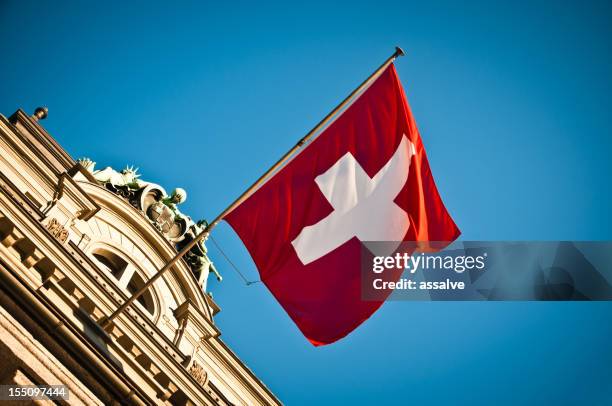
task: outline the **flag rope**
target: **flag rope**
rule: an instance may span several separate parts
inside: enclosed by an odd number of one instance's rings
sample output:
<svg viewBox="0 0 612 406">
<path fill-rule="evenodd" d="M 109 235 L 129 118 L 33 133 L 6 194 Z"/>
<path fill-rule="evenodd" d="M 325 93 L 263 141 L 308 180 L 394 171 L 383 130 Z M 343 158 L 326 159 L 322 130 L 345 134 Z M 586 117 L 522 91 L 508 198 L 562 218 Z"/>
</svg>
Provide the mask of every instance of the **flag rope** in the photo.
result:
<svg viewBox="0 0 612 406">
<path fill-rule="evenodd" d="M 247 287 L 248 286 L 261 282 L 261 280 L 255 280 L 251 281 L 247 279 L 244 275 L 224 251 L 221 247 L 219 243 L 214 239 L 212 235 L 209 235 L 209 237 L 213 243 L 213 244 L 225 259 L 236 272 L 242 279 Z"/>
</svg>

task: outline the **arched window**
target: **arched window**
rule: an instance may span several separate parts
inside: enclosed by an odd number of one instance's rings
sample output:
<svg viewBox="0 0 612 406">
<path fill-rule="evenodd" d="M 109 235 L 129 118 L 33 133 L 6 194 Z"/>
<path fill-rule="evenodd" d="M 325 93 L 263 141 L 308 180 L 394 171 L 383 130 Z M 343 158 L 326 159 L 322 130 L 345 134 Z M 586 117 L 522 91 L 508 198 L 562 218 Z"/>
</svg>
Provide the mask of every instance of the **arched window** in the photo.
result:
<svg viewBox="0 0 612 406">
<path fill-rule="evenodd" d="M 128 263 L 120 257 L 112 252 L 107 250 L 102 249 L 98 249 L 93 252 L 93 255 L 98 262 L 102 265 L 104 269 L 111 273 L 117 280 L 121 279 L 121 276 L 127 267 Z"/>
<path fill-rule="evenodd" d="M 116 253 L 103 248 L 97 248 L 92 253 L 92 255 L 101 268 L 111 274 L 116 280 L 119 287 L 127 291 L 128 294 L 133 294 L 142 287 L 145 283 L 142 277 L 136 272 L 136 267 Z M 147 289 L 137 300 L 143 307 L 146 310 L 152 315 L 154 314 L 154 301 L 151 292 Z"/>
</svg>

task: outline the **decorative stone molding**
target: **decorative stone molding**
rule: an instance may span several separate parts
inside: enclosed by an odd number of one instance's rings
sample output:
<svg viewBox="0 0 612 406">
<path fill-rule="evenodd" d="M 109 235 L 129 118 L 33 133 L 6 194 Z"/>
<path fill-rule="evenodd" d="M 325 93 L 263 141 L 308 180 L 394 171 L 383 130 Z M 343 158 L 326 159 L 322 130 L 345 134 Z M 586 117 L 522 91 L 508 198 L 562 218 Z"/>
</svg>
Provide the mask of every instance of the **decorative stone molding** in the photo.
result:
<svg viewBox="0 0 612 406">
<path fill-rule="evenodd" d="M 207 381 L 208 375 L 204 368 L 195 361 L 193 361 L 193 362 L 189 369 L 189 372 L 194 379 L 203 387 L 206 385 Z"/>
<path fill-rule="evenodd" d="M 59 223 L 57 219 L 51 218 L 48 222 L 45 227 L 60 243 L 65 244 L 69 237 L 69 232 L 63 225 Z"/>
<path fill-rule="evenodd" d="M 186 300 L 173 311 L 174 315 L 180 326 L 175 339 L 175 345 L 186 353 L 188 353 L 188 348 L 193 348 L 194 343 L 198 343 L 203 339 L 207 339 L 211 337 L 218 337 L 220 333 L 218 329 L 211 323 L 212 319 L 212 313 L 209 308 L 207 314 L 203 313 L 191 300 Z"/>
</svg>

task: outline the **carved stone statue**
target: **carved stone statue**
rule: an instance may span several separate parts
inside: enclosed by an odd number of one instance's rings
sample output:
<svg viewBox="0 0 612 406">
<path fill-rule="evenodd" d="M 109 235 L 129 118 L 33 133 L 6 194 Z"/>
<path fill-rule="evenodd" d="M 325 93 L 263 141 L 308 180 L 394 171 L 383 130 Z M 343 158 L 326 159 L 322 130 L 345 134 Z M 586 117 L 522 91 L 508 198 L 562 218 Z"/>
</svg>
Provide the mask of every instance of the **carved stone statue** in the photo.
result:
<svg viewBox="0 0 612 406">
<path fill-rule="evenodd" d="M 147 217 L 154 227 L 179 249 L 192 240 L 206 227 L 207 223 L 203 219 L 196 223 L 189 217 L 180 212 L 177 206 L 187 199 L 187 192 L 181 188 L 176 188 L 169 196 L 162 187 L 156 184 L 140 180 L 136 169 L 129 166 L 119 172 L 110 167 L 100 170 L 95 170 L 96 163 L 88 158 L 82 158 L 77 161 L 93 175 L 94 179 L 108 190 L 124 198 L 134 207 L 139 210 Z M 206 281 L 210 272 L 214 273 L 219 281 L 223 279 L 207 255 L 207 251 L 204 241 L 200 241 L 183 257 L 205 291 L 206 289 Z"/>
<path fill-rule="evenodd" d="M 173 190 L 170 196 L 165 196 L 167 197 L 162 198 L 161 202 L 167 206 L 174 213 L 176 217 L 183 217 L 182 213 L 178 210 L 177 205 L 183 203 L 187 197 L 187 192 L 181 188 L 177 188 Z"/>
<path fill-rule="evenodd" d="M 108 183 L 116 187 L 127 187 L 133 189 L 138 189 L 145 186 L 146 184 L 142 182 L 137 178 L 141 176 L 137 172 L 138 168 L 127 167 L 120 172 L 116 171 L 110 167 L 106 167 L 105 169 L 93 172 L 93 175 L 96 180 L 101 183 Z"/>
<path fill-rule="evenodd" d="M 205 237 L 196 244 L 184 257 L 186 261 L 192 269 L 200 284 L 205 290 L 207 278 L 211 272 L 214 273 L 218 281 L 222 281 L 222 277 L 212 262 L 207 255 L 207 249 L 205 245 L 206 237 Z M 195 224 L 191 218 L 187 218 L 189 226 L 187 231 L 184 235 L 182 240 L 178 242 L 177 246 L 180 250 L 183 247 L 201 233 L 208 224 L 205 220 L 200 220 Z"/>
<path fill-rule="evenodd" d="M 153 195 L 154 202 L 147 207 L 145 202 L 142 206 L 147 215 L 153 222 L 156 227 L 165 235 L 174 242 L 182 240 L 184 234 L 188 229 L 190 220 L 188 216 L 184 216 L 179 210 L 177 205 L 185 201 L 187 193 L 183 188 L 176 188 L 169 197 L 162 191 L 156 195 Z M 178 225 L 180 228 L 180 232 L 174 229 Z"/>
<path fill-rule="evenodd" d="M 91 173 L 95 172 L 94 171 L 95 165 L 96 163 L 89 158 L 85 157 L 77 159 L 77 163 L 81 164 L 83 167 Z"/>
<path fill-rule="evenodd" d="M 157 201 L 150 205 L 146 211 L 146 214 L 152 222 L 155 227 L 165 235 L 170 238 L 171 233 L 172 229 L 175 225 L 176 214 L 165 204 L 161 201 Z"/>
<path fill-rule="evenodd" d="M 82 158 L 77 161 L 88 170 L 98 182 L 105 184 L 109 184 L 115 187 L 127 187 L 133 189 L 140 189 L 148 184 L 139 180 L 140 174 L 137 173 L 138 169 L 128 165 L 126 168 L 119 172 L 110 167 L 107 167 L 101 170 L 95 170 L 95 162 L 88 158 Z"/>
</svg>

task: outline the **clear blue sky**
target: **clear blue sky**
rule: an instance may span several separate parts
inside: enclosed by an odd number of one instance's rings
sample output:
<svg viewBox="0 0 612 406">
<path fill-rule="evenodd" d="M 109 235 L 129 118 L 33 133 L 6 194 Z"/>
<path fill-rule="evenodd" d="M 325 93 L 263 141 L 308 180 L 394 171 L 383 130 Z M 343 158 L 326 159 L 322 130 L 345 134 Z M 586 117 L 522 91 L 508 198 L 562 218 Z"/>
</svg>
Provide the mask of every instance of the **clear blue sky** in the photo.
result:
<svg viewBox="0 0 612 406">
<path fill-rule="evenodd" d="M 436 181 L 447 207 L 468 240 L 608 240 L 612 239 L 612 125 L 610 121 L 612 85 L 612 14 L 608 2 L 526 2 L 522 5 L 462 2 L 313 2 L 300 6 L 286 2 L 265 4 L 164 2 L 44 2 L 0 0 L 0 111 L 7 116 L 20 107 L 31 113 L 39 104 L 49 106 L 49 118 L 42 123 L 74 157 L 88 156 L 105 166 L 138 165 L 145 178 L 171 189 L 180 185 L 190 193 L 183 210 L 195 218 L 212 218 L 387 57 L 398 44 L 408 52 L 396 65 L 421 131 Z M 287 405 L 452 404 L 457 405 L 574 404 L 609 405 L 612 401 L 611 303 L 388 303 L 351 336 L 329 347 L 312 348 L 262 285 L 244 286 L 212 246 L 211 255 L 225 276 L 224 283 L 209 282 L 222 311 L 216 319 L 229 345 Z M 214 234 L 241 269 L 254 279 L 258 276 L 249 255 L 228 226 L 223 223 Z"/>
</svg>

